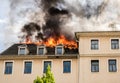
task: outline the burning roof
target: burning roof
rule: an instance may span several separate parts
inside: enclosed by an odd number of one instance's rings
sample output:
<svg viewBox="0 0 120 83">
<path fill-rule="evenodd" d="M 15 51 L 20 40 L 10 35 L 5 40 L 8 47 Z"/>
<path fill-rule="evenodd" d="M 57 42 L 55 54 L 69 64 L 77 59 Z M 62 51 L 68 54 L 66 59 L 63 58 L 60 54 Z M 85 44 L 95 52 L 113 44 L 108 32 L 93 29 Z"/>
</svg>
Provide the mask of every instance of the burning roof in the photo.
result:
<svg viewBox="0 0 120 83">
<path fill-rule="evenodd" d="M 68 10 L 64 8 L 61 8 L 57 6 L 58 2 L 58 0 L 51 0 L 53 1 L 45 0 L 40 0 L 42 1 L 36 0 L 37 4 L 39 2 L 43 3 L 41 4 L 42 6 L 42 10 L 43 10 L 45 14 L 44 19 L 45 23 L 42 23 L 40 26 L 40 23 L 35 22 L 31 22 L 26 24 L 23 26 L 21 32 L 24 34 L 20 37 L 21 39 L 21 43 L 28 44 L 34 44 L 39 45 L 44 44 L 48 47 L 54 47 L 59 44 L 61 44 L 65 45 L 65 48 L 74 49 L 78 48 L 77 47 L 77 43 L 75 41 L 74 37 L 70 34 L 64 31 L 63 32 L 63 28 L 62 26 L 64 23 L 65 18 L 63 18 L 63 16 L 68 17 L 70 14 Z M 38 4 L 39 6 L 41 5 L 39 4 Z"/>
<path fill-rule="evenodd" d="M 11 23 L 8 23 L 8 27 L 4 33 L 3 37 L 7 37 L 4 42 L 4 45 L 7 46 L 12 43 L 12 44 L 19 41 L 20 39 L 21 43 L 28 43 L 32 44 L 37 43 L 41 43 L 46 44 L 47 41 L 48 43 L 50 39 L 54 39 L 54 44 L 56 44 L 57 45 L 60 38 L 64 36 L 65 40 L 66 40 L 69 42 L 73 41 L 75 42 L 74 36 L 74 32 L 83 31 L 90 31 L 107 30 L 111 30 L 111 28 L 110 27 L 116 28 L 115 27 L 116 24 L 120 25 L 119 21 L 120 13 L 118 10 L 120 9 L 119 0 L 114 1 L 112 0 L 66 0 L 8 0 L 10 3 L 10 10 L 8 20 Z M 114 26 L 112 26 L 107 27 L 110 23 L 114 24 Z M 76 47 L 76 45 L 72 45 L 72 47 Z M 17 39 L 16 35 L 20 37 Z M 21 28 L 21 32 L 20 31 Z"/>
<path fill-rule="evenodd" d="M 1 55 L 18 55 L 18 47 L 24 44 L 15 44 L 13 45 L 3 52 L 2 51 Z M 37 45 L 35 44 L 26 44 L 27 48 L 29 52 L 27 55 L 37 55 Z M 78 48 L 74 49 L 64 48 L 64 54 L 62 55 L 67 54 L 70 56 L 73 54 L 78 54 Z M 55 47 L 48 47 L 46 46 L 47 53 L 44 55 L 55 55 Z"/>
</svg>

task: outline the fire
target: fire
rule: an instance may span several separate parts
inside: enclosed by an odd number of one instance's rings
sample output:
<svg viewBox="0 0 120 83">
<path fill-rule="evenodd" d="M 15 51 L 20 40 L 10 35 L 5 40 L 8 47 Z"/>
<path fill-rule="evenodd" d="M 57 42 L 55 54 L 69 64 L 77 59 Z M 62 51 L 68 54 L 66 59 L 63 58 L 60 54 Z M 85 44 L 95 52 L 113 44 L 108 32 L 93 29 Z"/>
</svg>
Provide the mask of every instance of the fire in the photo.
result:
<svg viewBox="0 0 120 83">
<path fill-rule="evenodd" d="M 23 43 L 27 44 L 31 44 L 32 42 L 31 38 L 27 36 L 26 39 L 25 43 L 24 41 Z"/>
<path fill-rule="evenodd" d="M 39 45 L 43 44 L 47 46 L 48 47 L 55 47 L 55 46 L 60 44 L 64 45 L 65 48 L 74 49 L 76 49 L 78 47 L 76 42 L 72 40 L 67 40 L 64 35 L 61 35 L 57 40 L 53 37 L 48 38 L 47 41 L 34 42 L 33 43 L 29 37 L 26 38 L 26 42 L 23 43 L 28 44 L 30 44 L 35 43 L 33 44 Z"/>
</svg>

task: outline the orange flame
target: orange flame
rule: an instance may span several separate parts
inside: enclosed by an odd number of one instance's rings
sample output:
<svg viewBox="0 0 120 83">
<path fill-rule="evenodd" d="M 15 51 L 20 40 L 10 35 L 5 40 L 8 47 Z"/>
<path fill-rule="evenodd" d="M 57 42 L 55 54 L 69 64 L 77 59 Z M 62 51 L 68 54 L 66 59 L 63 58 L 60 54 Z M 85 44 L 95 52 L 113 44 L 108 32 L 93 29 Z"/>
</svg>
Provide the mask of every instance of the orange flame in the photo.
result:
<svg viewBox="0 0 120 83">
<path fill-rule="evenodd" d="M 33 43 L 39 45 L 43 44 L 49 47 L 55 47 L 55 46 L 60 44 L 64 45 L 65 48 L 74 49 L 76 49 L 78 47 L 76 42 L 72 40 L 67 40 L 64 35 L 61 35 L 56 41 L 54 37 L 51 37 L 46 40 L 48 41 L 36 42 L 32 42 L 30 38 L 28 38 L 30 37 L 26 38 L 26 42 L 23 43 L 28 44 L 32 44 Z"/>
<path fill-rule="evenodd" d="M 22 43 L 28 44 L 31 44 L 32 42 L 31 38 L 30 37 L 26 37 L 26 41 Z"/>
</svg>

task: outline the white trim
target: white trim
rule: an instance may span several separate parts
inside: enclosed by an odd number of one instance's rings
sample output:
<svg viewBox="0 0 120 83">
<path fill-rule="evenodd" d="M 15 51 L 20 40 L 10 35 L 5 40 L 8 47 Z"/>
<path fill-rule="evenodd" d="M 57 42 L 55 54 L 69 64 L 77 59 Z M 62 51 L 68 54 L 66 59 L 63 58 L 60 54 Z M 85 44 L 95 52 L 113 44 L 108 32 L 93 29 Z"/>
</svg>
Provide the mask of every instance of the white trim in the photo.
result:
<svg viewBox="0 0 120 83">
<path fill-rule="evenodd" d="M 31 60 L 23 60 L 23 63 L 22 74 L 27 75 L 29 75 L 33 73 L 33 62 L 35 61 Z M 32 66 L 31 73 L 25 74 L 24 72 L 25 66 L 25 62 L 32 62 Z"/>
<path fill-rule="evenodd" d="M 119 72 L 118 69 L 119 71 L 118 64 L 119 62 L 117 61 L 120 61 L 116 58 L 108 58 L 107 61 L 107 72 L 110 73 L 115 73 Z M 109 60 L 116 60 L 116 63 L 117 71 L 113 72 L 115 71 L 111 72 L 109 70 Z"/>
<path fill-rule="evenodd" d="M 120 50 L 120 38 L 118 37 L 114 37 L 109 39 L 110 44 L 109 45 L 110 51 L 116 50 Z M 118 39 L 119 41 L 119 48 L 117 49 L 112 49 L 111 46 L 111 40 L 113 39 Z"/>
<path fill-rule="evenodd" d="M 100 49 L 100 38 L 90 38 L 90 45 L 89 49 L 92 51 L 99 51 Z M 91 40 L 98 40 L 98 49 L 91 49 Z"/>
<path fill-rule="evenodd" d="M 52 70 L 53 66 L 53 60 L 47 59 L 49 60 L 42 60 L 42 73 L 44 73 L 44 62 L 47 61 L 51 61 L 51 72 L 53 69 Z"/>
<path fill-rule="evenodd" d="M 41 55 L 45 55 L 47 53 L 46 46 L 37 46 L 37 55 L 40 55 L 38 51 L 39 51 L 39 48 L 43 48 L 43 54 Z"/>
<path fill-rule="evenodd" d="M 100 70 L 101 65 L 100 67 L 101 63 L 99 62 L 101 62 L 99 58 L 93 58 L 95 59 L 90 59 L 90 68 L 89 66 L 90 69 L 89 69 L 91 73 L 99 73 L 101 69 Z M 91 62 L 93 60 L 98 60 L 98 64 L 99 70 L 98 72 L 92 72 L 91 70 L 91 65 L 92 67 Z"/>
<path fill-rule="evenodd" d="M 73 65 L 72 59 L 62 59 L 62 74 L 72 74 L 72 63 Z M 65 61 L 70 61 L 71 63 L 71 72 L 67 73 L 64 73 L 63 70 L 63 62 Z"/>
<path fill-rule="evenodd" d="M 3 70 L 3 75 L 13 75 L 14 73 L 14 60 L 6 60 L 4 61 Z M 5 63 L 8 62 L 12 62 L 13 63 L 12 66 L 12 74 L 5 74 Z"/>
<path fill-rule="evenodd" d="M 64 46 L 63 45 L 61 46 L 57 45 L 55 48 L 55 54 L 58 55 L 63 55 L 64 51 Z M 62 48 L 62 54 L 57 54 L 57 48 L 60 47 Z"/>
<path fill-rule="evenodd" d="M 22 46 L 18 46 L 18 55 L 25 55 L 29 53 L 27 47 L 27 45 L 20 45 Z M 20 51 L 21 48 L 25 48 L 25 54 L 21 54 Z"/>
</svg>

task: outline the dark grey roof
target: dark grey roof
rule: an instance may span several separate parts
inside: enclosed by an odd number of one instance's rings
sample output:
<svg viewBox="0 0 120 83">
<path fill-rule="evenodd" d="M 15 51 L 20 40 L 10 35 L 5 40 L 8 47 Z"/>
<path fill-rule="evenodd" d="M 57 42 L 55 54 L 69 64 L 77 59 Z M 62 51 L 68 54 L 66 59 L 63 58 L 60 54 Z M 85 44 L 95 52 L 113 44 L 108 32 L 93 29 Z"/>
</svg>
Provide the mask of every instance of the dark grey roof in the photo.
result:
<svg viewBox="0 0 120 83">
<path fill-rule="evenodd" d="M 11 46 L 7 49 L 0 54 L 2 55 L 18 55 L 18 46 L 24 45 L 22 44 L 15 44 Z M 30 53 L 26 55 L 37 55 L 37 45 L 35 44 L 26 44 L 27 46 L 27 48 L 29 52 Z M 64 54 L 78 54 L 78 48 L 74 49 L 64 48 Z M 55 47 L 46 47 L 47 52 L 46 55 L 55 55 Z"/>
<path fill-rule="evenodd" d="M 18 55 L 18 46 L 24 45 L 22 44 L 15 44 L 13 45 L 1 53 L 1 55 Z M 33 55 L 37 54 L 36 53 L 37 46 L 34 44 L 27 44 L 27 49 L 29 50 L 29 54 Z"/>
</svg>

